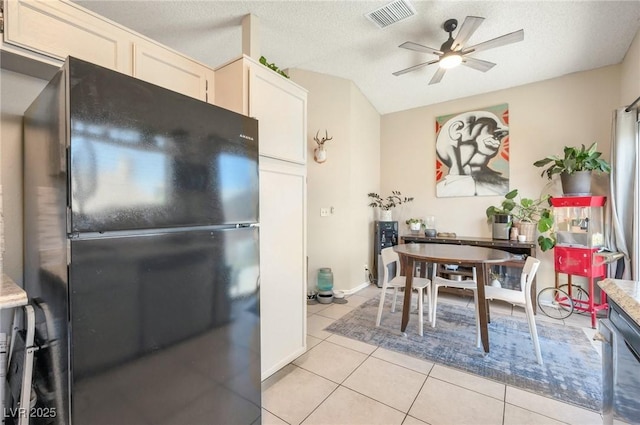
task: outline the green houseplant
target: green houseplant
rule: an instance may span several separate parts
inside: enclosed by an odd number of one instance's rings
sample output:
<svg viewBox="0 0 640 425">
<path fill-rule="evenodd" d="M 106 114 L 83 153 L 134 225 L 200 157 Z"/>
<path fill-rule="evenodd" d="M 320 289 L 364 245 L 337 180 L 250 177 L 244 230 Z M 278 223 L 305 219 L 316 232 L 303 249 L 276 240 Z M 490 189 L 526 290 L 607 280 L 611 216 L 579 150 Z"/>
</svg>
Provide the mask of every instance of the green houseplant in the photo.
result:
<svg viewBox="0 0 640 425">
<path fill-rule="evenodd" d="M 275 72 L 288 79 L 290 78 L 287 74 L 276 66 L 275 63 L 269 63 L 265 57 L 261 56 L 258 61 L 263 65 L 267 67 Z"/>
<path fill-rule="evenodd" d="M 394 191 L 390 195 L 384 198 L 376 193 L 367 193 L 370 200 L 369 206 L 380 209 L 380 221 L 391 221 L 391 209 L 404 203 L 407 203 L 413 201 L 414 197 L 407 197 L 402 195 L 400 191 Z"/>
<path fill-rule="evenodd" d="M 405 221 L 405 223 L 409 226 L 410 230 L 417 231 L 421 230 L 424 225 L 424 221 L 422 219 L 414 218 L 410 218 Z"/>
<path fill-rule="evenodd" d="M 547 167 L 542 171 L 541 176 L 546 175 L 550 180 L 555 175 L 560 175 L 564 194 L 586 194 L 590 193 L 591 178 L 591 172 L 599 172 L 608 173 L 612 170 L 610 164 L 601 157 L 602 153 L 597 151 L 597 142 L 595 142 L 587 149 L 584 144 L 579 147 L 564 146 L 564 156 L 552 155 L 534 162 L 533 166 L 540 167 Z"/>
<path fill-rule="evenodd" d="M 368 197 L 371 198 L 369 205 L 370 207 L 379 208 L 382 210 L 389 210 L 404 203 L 407 203 L 413 201 L 414 197 L 407 197 L 402 195 L 400 191 L 392 191 L 392 194 L 384 198 L 376 193 L 368 193 Z"/>
<path fill-rule="evenodd" d="M 549 200 L 551 195 L 543 195 L 536 199 L 530 198 L 526 198 L 519 196 L 518 190 L 514 189 L 506 194 L 503 200 L 499 206 L 489 206 L 486 210 L 486 216 L 491 221 L 495 215 L 511 215 L 521 228 L 520 229 L 533 223 L 540 234 L 537 239 L 537 241 L 542 251 L 546 251 L 554 247 L 556 242 L 555 236 L 552 231 L 554 222 Z M 527 239 L 533 241 L 533 237 Z"/>
</svg>

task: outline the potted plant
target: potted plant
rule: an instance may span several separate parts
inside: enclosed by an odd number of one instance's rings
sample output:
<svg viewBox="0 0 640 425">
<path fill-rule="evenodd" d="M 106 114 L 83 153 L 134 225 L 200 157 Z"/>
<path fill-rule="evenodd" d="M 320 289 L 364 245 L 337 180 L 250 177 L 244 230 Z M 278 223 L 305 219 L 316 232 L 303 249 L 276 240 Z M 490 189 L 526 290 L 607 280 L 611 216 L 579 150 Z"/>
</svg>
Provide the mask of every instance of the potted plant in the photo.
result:
<svg viewBox="0 0 640 425">
<path fill-rule="evenodd" d="M 586 195 L 590 194 L 592 172 L 601 172 L 608 173 L 612 170 L 610 164 L 601 157 L 602 153 L 597 151 L 597 143 L 595 142 L 587 149 L 583 143 L 580 148 L 564 146 L 564 157 L 553 155 L 537 161 L 532 164 L 537 167 L 548 167 L 542 171 L 541 176 L 545 175 L 551 180 L 554 175 L 559 174 L 561 178 L 563 193 L 567 195 Z"/>
<path fill-rule="evenodd" d="M 379 208 L 380 212 L 380 221 L 391 221 L 391 209 L 404 203 L 407 203 L 413 201 L 413 197 L 402 196 L 401 192 L 393 190 L 391 195 L 384 198 L 376 193 L 367 193 L 370 200 L 369 206 L 375 208 Z"/>
<path fill-rule="evenodd" d="M 411 218 L 405 221 L 405 223 L 409 226 L 410 230 L 415 231 L 420 231 L 422 228 L 424 224 L 423 219 Z"/>
<path fill-rule="evenodd" d="M 499 206 L 491 206 L 486 209 L 486 215 L 492 226 L 492 235 L 494 239 L 509 239 L 509 232 L 512 225 L 512 211 L 515 207 L 516 203 L 514 199 L 517 195 L 517 190 L 514 190 L 507 193 Z"/>
<path fill-rule="evenodd" d="M 499 288 L 501 287 L 501 283 L 499 279 L 500 279 L 500 274 L 494 271 L 490 271 L 489 274 L 491 280 L 490 283 L 491 286 Z"/>
<path fill-rule="evenodd" d="M 537 241 L 542 251 L 547 251 L 555 246 L 555 236 L 552 231 L 553 227 L 553 217 L 549 200 L 551 195 L 543 195 L 536 199 L 530 198 L 519 197 L 517 188 L 506 194 L 504 199 L 499 207 L 491 206 L 486 209 L 486 215 L 488 219 L 493 219 L 494 216 L 500 214 L 509 214 L 515 221 L 520 234 L 526 235 L 526 241 L 534 241 L 536 229 L 540 234 Z"/>
</svg>

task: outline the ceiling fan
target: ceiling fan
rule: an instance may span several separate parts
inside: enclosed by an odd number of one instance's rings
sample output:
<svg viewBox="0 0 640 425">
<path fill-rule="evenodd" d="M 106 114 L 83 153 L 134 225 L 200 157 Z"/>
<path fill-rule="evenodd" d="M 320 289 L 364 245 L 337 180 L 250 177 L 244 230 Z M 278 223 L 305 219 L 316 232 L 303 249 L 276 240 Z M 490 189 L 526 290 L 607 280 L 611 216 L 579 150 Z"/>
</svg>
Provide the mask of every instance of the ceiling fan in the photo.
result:
<svg viewBox="0 0 640 425">
<path fill-rule="evenodd" d="M 464 46 L 485 19 L 481 17 L 467 15 L 455 38 L 451 34 L 458 26 L 458 21 L 454 19 L 449 19 L 444 23 L 443 28 L 449 35 L 448 40 L 443 43 L 439 50 L 416 43 L 408 41 L 400 45 L 399 47 L 419 52 L 429 53 L 438 56 L 438 59 L 422 63 L 393 73 L 393 75 L 398 76 L 438 62 L 439 67 L 428 84 L 434 84 L 440 82 L 447 70 L 461 64 L 480 71 L 485 72 L 497 64 L 491 62 L 471 57 L 469 56 L 477 52 L 524 40 L 524 33 L 523 29 L 468 47 Z"/>
</svg>

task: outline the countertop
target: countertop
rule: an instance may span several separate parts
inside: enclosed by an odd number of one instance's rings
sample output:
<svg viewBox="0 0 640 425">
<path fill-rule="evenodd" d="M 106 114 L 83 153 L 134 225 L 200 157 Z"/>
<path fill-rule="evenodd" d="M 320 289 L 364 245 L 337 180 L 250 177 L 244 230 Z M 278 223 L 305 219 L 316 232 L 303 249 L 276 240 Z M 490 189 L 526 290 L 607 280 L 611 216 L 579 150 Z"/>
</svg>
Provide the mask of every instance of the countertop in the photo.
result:
<svg viewBox="0 0 640 425">
<path fill-rule="evenodd" d="M 0 308 L 8 308 L 26 305 L 28 301 L 27 293 L 20 287 L 9 277 L 3 274 L 0 289 Z"/>
<path fill-rule="evenodd" d="M 640 326 L 640 281 L 635 281 L 615 279 L 611 279 L 607 278 L 598 282 L 598 285 L 606 292 L 607 296 L 617 304 Z"/>
</svg>

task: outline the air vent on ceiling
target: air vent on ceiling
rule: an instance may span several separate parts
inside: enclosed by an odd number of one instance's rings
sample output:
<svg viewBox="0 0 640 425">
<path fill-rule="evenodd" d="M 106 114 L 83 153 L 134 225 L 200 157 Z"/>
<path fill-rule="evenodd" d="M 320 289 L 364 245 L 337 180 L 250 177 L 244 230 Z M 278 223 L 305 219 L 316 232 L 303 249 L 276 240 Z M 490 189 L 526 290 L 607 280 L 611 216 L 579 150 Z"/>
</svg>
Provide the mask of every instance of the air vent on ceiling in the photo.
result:
<svg viewBox="0 0 640 425">
<path fill-rule="evenodd" d="M 364 15 L 366 17 L 380 28 L 384 28 L 390 25 L 415 15 L 415 9 L 407 0 L 396 0 L 384 6 Z"/>
</svg>

